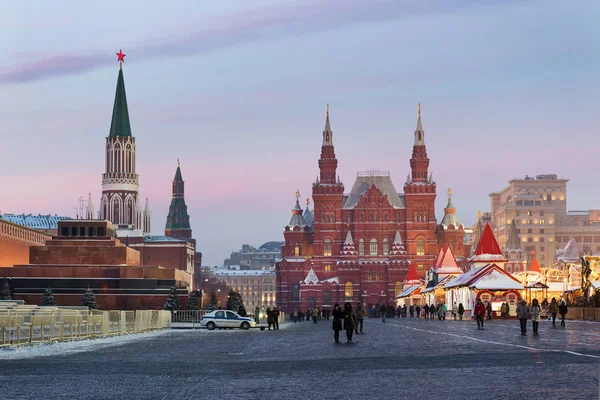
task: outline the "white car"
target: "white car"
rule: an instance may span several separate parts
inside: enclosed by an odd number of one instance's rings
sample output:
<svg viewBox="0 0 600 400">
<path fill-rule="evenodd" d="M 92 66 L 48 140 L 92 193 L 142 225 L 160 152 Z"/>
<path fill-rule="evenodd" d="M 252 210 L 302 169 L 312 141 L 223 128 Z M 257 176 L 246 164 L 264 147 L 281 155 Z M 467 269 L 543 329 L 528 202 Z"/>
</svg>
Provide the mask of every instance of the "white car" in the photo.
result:
<svg viewBox="0 0 600 400">
<path fill-rule="evenodd" d="M 256 323 L 253 318 L 243 317 L 231 310 L 216 310 L 204 315 L 199 325 L 205 327 L 209 330 L 213 330 L 216 328 L 239 328 L 246 330 L 256 327 Z"/>
</svg>

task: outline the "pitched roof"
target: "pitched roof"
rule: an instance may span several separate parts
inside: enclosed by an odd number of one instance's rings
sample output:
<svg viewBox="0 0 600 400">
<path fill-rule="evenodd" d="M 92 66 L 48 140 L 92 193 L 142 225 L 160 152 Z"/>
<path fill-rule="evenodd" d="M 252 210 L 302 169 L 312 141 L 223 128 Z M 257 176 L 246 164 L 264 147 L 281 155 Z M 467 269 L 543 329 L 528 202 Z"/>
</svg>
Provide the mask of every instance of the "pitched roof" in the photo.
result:
<svg viewBox="0 0 600 400">
<path fill-rule="evenodd" d="M 323 146 L 333 146 L 332 133 L 330 125 L 329 116 L 329 104 L 327 104 L 326 118 L 325 127 L 323 133 Z"/>
<path fill-rule="evenodd" d="M 0 218 L 9 222 L 21 225 L 31 229 L 58 229 L 58 222 L 62 220 L 68 220 L 73 219 L 72 217 L 52 215 L 45 215 L 37 214 L 39 215 L 25 214 L 0 214 Z"/>
<path fill-rule="evenodd" d="M 403 282 L 403 286 L 410 285 L 421 284 L 422 282 L 419 278 L 414 263 L 410 262 L 409 268 L 406 276 Z"/>
<path fill-rule="evenodd" d="M 485 227 L 476 249 L 475 254 L 476 256 L 481 255 L 503 255 L 502 251 L 499 246 L 488 222 Z"/>
<path fill-rule="evenodd" d="M 122 69 L 119 70 L 116 90 L 109 136 L 114 137 L 123 136 L 130 137 L 132 136 L 128 111 L 124 81 Z"/>
<path fill-rule="evenodd" d="M 453 205 L 451 199 L 451 195 L 449 193 L 447 206 L 444 208 L 445 213 L 440 224 L 446 229 L 451 225 L 458 229 L 460 223 L 456 215 L 456 210 Z"/>
<path fill-rule="evenodd" d="M 416 295 L 420 293 L 420 289 L 424 286 L 421 284 L 415 284 L 417 285 L 410 286 L 397 296 L 394 298 L 396 299 L 408 297 L 412 295 Z"/>
<path fill-rule="evenodd" d="M 439 259 L 439 256 L 434 268 L 436 273 L 441 274 L 462 274 L 463 272 L 458 265 L 456 259 L 450 246 L 446 245 L 441 259 Z"/>
<path fill-rule="evenodd" d="M 373 185 L 380 190 L 383 195 L 387 197 L 390 204 L 396 209 L 402 209 L 406 208 L 404 199 L 399 196 L 389 175 L 390 174 L 359 174 L 356 179 L 354 184 L 343 206 L 344 209 L 354 209 L 359 202 L 362 195 Z"/>
<path fill-rule="evenodd" d="M 568 261 L 575 262 L 579 261 L 580 256 L 582 251 L 575 239 L 572 237 L 562 251 L 560 251 L 560 259 L 564 261 Z"/>
<path fill-rule="evenodd" d="M 473 244 L 471 247 L 470 254 L 473 255 L 475 254 L 475 250 L 480 242 L 482 231 L 481 221 L 482 220 L 478 219 L 473 235 Z"/>
<path fill-rule="evenodd" d="M 175 182 L 183 182 L 180 166 L 180 165 L 178 160 L 178 164 L 176 172 L 174 179 Z"/>
<path fill-rule="evenodd" d="M 537 260 L 538 259 L 534 257 L 529 269 L 529 271 L 534 272 L 542 273 L 541 272 L 541 270 L 539 264 Z"/>
<path fill-rule="evenodd" d="M 313 268 L 311 267 L 306 277 L 303 282 L 306 284 L 315 284 L 319 283 L 319 280 Z"/>
<path fill-rule="evenodd" d="M 509 273 L 505 271 L 496 264 L 490 263 L 481 268 L 474 268 L 456 277 L 444 285 L 444 289 L 449 289 L 466 286 L 480 290 L 511 290 L 509 289 L 522 290 L 524 287 L 520 282 Z"/>
<path fill-rule="evenodd" d="M 424 133 L 422 125 L 421 118 L 420 104 L 419 103 L 418 110 L 418 115 L 417 126 L 415 132 L 415 137 L 414 146 L 423 145 L 425 145 L 424 138 Z"/>
<path fill-rule="evenodd" d="M 304 221 L 305 219 L 306 224 L 312 228 L 314 221 L 314 216 L 313 212 L 309 209 L 308 205 L 307 205 L 304 211 L 303 215 Z"/>
<path fill-rule="evenodd" d="M 513 219 L 510 226 L 509 230 L 508 239 L 505 248 L 505 250 L 518 250 L 522 249 L 520 241 L 517 230 L 515 219 Z"/>
<path fill-rule="evenodd" d="M 303 213 L 301 208 L 299 204 L 299 200 L 297 198 L 295 206 L 292 211 L 292 216 L 288 225 L 291 229 L 292 228 L 296 226 L 303 227 L 307 226 L 307 224 L 302 214 Z"/>
</svg>

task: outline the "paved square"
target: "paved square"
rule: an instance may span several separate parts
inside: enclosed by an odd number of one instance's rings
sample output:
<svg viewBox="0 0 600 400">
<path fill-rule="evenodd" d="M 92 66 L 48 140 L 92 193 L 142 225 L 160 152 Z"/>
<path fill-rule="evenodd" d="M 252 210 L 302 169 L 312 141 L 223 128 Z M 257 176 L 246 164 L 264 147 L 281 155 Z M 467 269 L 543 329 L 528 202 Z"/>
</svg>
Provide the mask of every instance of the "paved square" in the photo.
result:
<svg viewBox="0 0 600 400">
<path fill-rule="evenodd" d="M 518 321 L 495 320 L 487 323 L 485 331 L 477 331 L 475 322 L 429 321 L 406 318 L 389 320 L 384 324 L 377 320 L 365 320 L 365 334 L 355 336 L 353 344 L 333 344 L 332 322 L 285 324 L 280 331 L 240 331 L 172 330 L 118 340 L 114 338 L 81 344 L 61 344 L 0 354 L 0 399 L 44 399 L 191 399 L 211 398 L 380 399 L 424 398 L 431 399 L 559 399 L 598 399 L 600 367 L 600 324 L 568 321 L 566 329 L 552 329 L 548 322 L 542 320 L 539 336 L 520 337 Z"/>
</svg>

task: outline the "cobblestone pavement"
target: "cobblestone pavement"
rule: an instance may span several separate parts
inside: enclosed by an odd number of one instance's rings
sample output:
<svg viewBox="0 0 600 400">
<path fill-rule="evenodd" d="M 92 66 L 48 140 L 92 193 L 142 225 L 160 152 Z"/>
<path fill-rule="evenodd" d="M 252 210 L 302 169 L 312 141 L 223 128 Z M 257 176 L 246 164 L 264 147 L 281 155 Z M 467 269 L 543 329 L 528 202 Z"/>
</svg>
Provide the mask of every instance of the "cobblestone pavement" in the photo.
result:
<svg viewBox="0 0 600 400">
<path fill-rule="evenodd" d="M 30 357 L 37 349 L 25 349 L 11 355 L 0 353 L 0 399 L 196 399 L 207 398 L 230 399 L 287 398 L 302 399 L 495 399 L 594 399 L 599 397 L 600 353 L 600 324 L 569 321 L 566 329 L 552 328 L 549 322 L 541 321 L 539 336 L 520 337 L 518 321 L 487 320 L 485 331 L 478 331 L 473 321 L 429 321 L 406 318 L 389 320 L 385 324 L 377 320 L 365 320 L 364 335 L 355 335 L 353 344 L 334 344 L 331 322 L 286 324 L 278 331 L 240 331 L 172 330 L 158 334 L 140 335 L 138 339 L 111 345 L 90 345 L 89 349 L 57 356 L 55 350 L 64 343 L 53 345 L 51 356 Z"/>
</svg>

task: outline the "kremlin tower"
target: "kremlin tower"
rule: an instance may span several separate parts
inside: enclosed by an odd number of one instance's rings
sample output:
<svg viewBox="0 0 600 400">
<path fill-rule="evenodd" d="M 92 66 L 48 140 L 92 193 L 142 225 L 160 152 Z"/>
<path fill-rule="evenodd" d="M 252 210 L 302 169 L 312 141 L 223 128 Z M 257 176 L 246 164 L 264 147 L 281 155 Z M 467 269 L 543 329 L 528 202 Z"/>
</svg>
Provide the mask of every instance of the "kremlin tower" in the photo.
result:
<svg viewBox="0 0 600 400">
<path fill-rule="evenodd" d="M 99 218 L 108 220 L 116 226 L 117 236 L 139 236 L 150 233 L 149 212 L 147 202 L 143 218 L 139 195 L 139 178 L 136 172 L 136 152 L 135 139 L 132 135 L 129 117 L 123 73 L 122 67 L 125 55 L 120 51 L 117 55 L 120 66 L 118 76 L 111 124 L 105 147 L 105 172 L 102 177 L 102 195 L 100 203 Z"/>
</svg>

